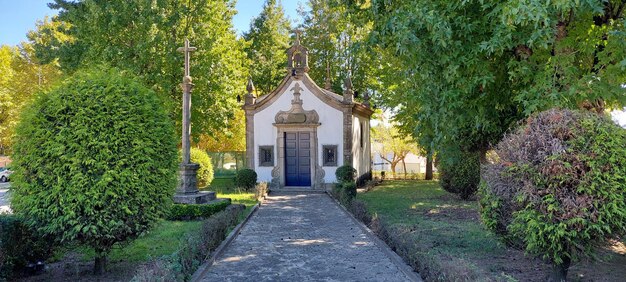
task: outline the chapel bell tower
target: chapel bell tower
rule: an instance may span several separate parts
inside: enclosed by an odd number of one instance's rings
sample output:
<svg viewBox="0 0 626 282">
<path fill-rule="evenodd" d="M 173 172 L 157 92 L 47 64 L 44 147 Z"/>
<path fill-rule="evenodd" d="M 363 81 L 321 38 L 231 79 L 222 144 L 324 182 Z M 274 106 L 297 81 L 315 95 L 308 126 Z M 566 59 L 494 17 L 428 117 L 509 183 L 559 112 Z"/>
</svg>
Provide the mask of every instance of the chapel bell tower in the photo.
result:
<svg viewBox="0 0 626 282">
<path fill-rule="evenodd" d="M 300 44 L 300 31 L 296 31 L 296 38 L 295 42 L 287 51 L 287 69 L 290 75 L 299 78 L 305 73 L 309 71 L 308 60 L 308 49 Z"/>
</svg>

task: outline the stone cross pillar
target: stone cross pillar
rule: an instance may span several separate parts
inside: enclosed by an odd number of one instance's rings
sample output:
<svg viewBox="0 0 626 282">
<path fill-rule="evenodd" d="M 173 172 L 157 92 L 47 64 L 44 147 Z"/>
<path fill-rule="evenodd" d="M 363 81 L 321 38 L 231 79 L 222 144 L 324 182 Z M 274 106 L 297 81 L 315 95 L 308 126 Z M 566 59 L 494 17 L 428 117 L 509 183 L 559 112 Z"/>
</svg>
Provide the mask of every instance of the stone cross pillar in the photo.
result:
<svg viewBox="0 0 626 282">
<path fill-rule="evenodd" d="M 191 47 L 187 38 L 184 46 L 177 49 L 178 52 L 183 52 L 185 57 L 184 74 L 183 81 L 180 85 L 183 91 L 182 120 L 182 161 L 179 168 L 180 176 L 179 182 L 176 194 L 174 197 L 174 202 L 179 203 L 197 204 L 201 203 L 205 203 L 216 198 L 214 192 L 199 192 L 197 185 L 197 172 L 199 165 L 191 162 L 190 158 L 191 112 L 191 92 L 194 85 L 190 73 L 190 53 L 196 50 L 196 47 Z"/>
</svg>

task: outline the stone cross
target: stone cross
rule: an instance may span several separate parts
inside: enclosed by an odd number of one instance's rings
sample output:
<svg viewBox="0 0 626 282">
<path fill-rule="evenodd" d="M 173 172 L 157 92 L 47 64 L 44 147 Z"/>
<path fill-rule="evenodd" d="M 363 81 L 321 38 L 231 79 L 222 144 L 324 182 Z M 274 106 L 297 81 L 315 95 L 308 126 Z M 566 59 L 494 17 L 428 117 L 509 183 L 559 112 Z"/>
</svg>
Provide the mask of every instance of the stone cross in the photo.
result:
<svg viewBox="0 0 626 282">
<path fill-rule="evenodd" d="M 182 124 L 182 164 L 186 165 L 191 163 L 190 158 L 190 140 L 191 126 L 190 122 L 191 114 L 191 93 L 193 86 L 190 74 L 190 53 L 196 50 L 196 47 L 191 47 L 188 39 L 185 39 L 185 43 L 183 47 L 178 48 L 177 51 L 184 53 L 185 58 L 183 83 L 180 85 L 183 91 Z"/>
<path fill-rule="evenodd" d="M 296 29 L 292 31 L 296 34 L 296 45 L 299 45 L 300 43 L 300 38 L 303 31 L 300 29 Z"/>
<path fill-rule="evenodd" d="M 195 47 L 191 47 L 188 39 L 185 39 L 185 42 L 183 47 L 179 47 L 176 51 L 184 53 L 185 59 L 184 63 L 185 67 L 184 72 L 184 76 L 190 76 L 190 53 L 197 50 L 197 48 Z"/>
</svg>

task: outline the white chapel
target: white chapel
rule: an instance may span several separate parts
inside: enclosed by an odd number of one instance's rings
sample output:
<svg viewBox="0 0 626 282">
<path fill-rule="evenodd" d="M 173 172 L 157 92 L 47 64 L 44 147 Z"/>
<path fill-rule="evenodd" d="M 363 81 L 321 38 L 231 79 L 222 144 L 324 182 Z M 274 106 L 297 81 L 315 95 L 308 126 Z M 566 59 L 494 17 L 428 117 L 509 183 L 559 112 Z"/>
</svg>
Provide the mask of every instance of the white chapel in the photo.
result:
<svg viewBox="0 0 626 282">
<path fill-rule="evenodd" d="M 296 38 L 294 45 L 287 50 L 287 72 L 285 77 L 275 90 L 261 97 L 255 97 L 253 83 L 249 80 L 244 105 L 246 120 L 246 156 L 247 166 L 257 172 L 259 182 L 269 182 L 272 189 L 306 188 L 317 190 L 329 189 L 331 184 L 336 182 L 335 172 L 338 167 L 347 164 L 352 165 L 357 171 L 357 178 L 371 171 L 370 118 L 373 112 L 367 99 L 362 103 L 355 102 L 351 81 L 348 77 L 344 83 L 344 94 L 340 95 L 319 87 L 308 75 L 308 51 Z"/>
</svg>

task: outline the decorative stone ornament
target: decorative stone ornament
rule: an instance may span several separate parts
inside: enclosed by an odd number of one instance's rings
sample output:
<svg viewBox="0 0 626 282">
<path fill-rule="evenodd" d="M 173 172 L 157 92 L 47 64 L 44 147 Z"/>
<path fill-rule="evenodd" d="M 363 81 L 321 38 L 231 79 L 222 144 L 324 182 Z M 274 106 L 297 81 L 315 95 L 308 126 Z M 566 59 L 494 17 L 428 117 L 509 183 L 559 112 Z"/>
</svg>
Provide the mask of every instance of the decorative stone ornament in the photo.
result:
<svg viewBox="0 0 626 282">
<path fill-rule="evenodd" d="M 255 90 L 255 88 L 251 77 L 249 77 L 248 80 L 246 88 L 247 92 L 247 93 L 245 96 L 245 105 L 251 105 L 255 103 L 256 99 L 255 95 L 253 94 Z"/>
<path fill-rule="evenodd" d="M 317 124 L 319 121 L 319 115 L 315 110 L 309 111 L 304 110 L 302 106 L 303 102 L 300 98 L 301 94 L 300 91 L 303 90 L 297 82 L 292 89 L 294 98 L 292 100 L 292 108 L 288 111 L 280 111 L 276 114 L 275 119 L 275 124 L 295 124 L 299 123 L 304 124 Z"/>
<path fill-rule="evenodd" d="M 354 99 L 354 96 L 353 87 L 350 75 L 348 74 L 344 81 L 344 86 L 343 101 L 345 104 L 349 104 L 353 103 Z"/>
</svg>

